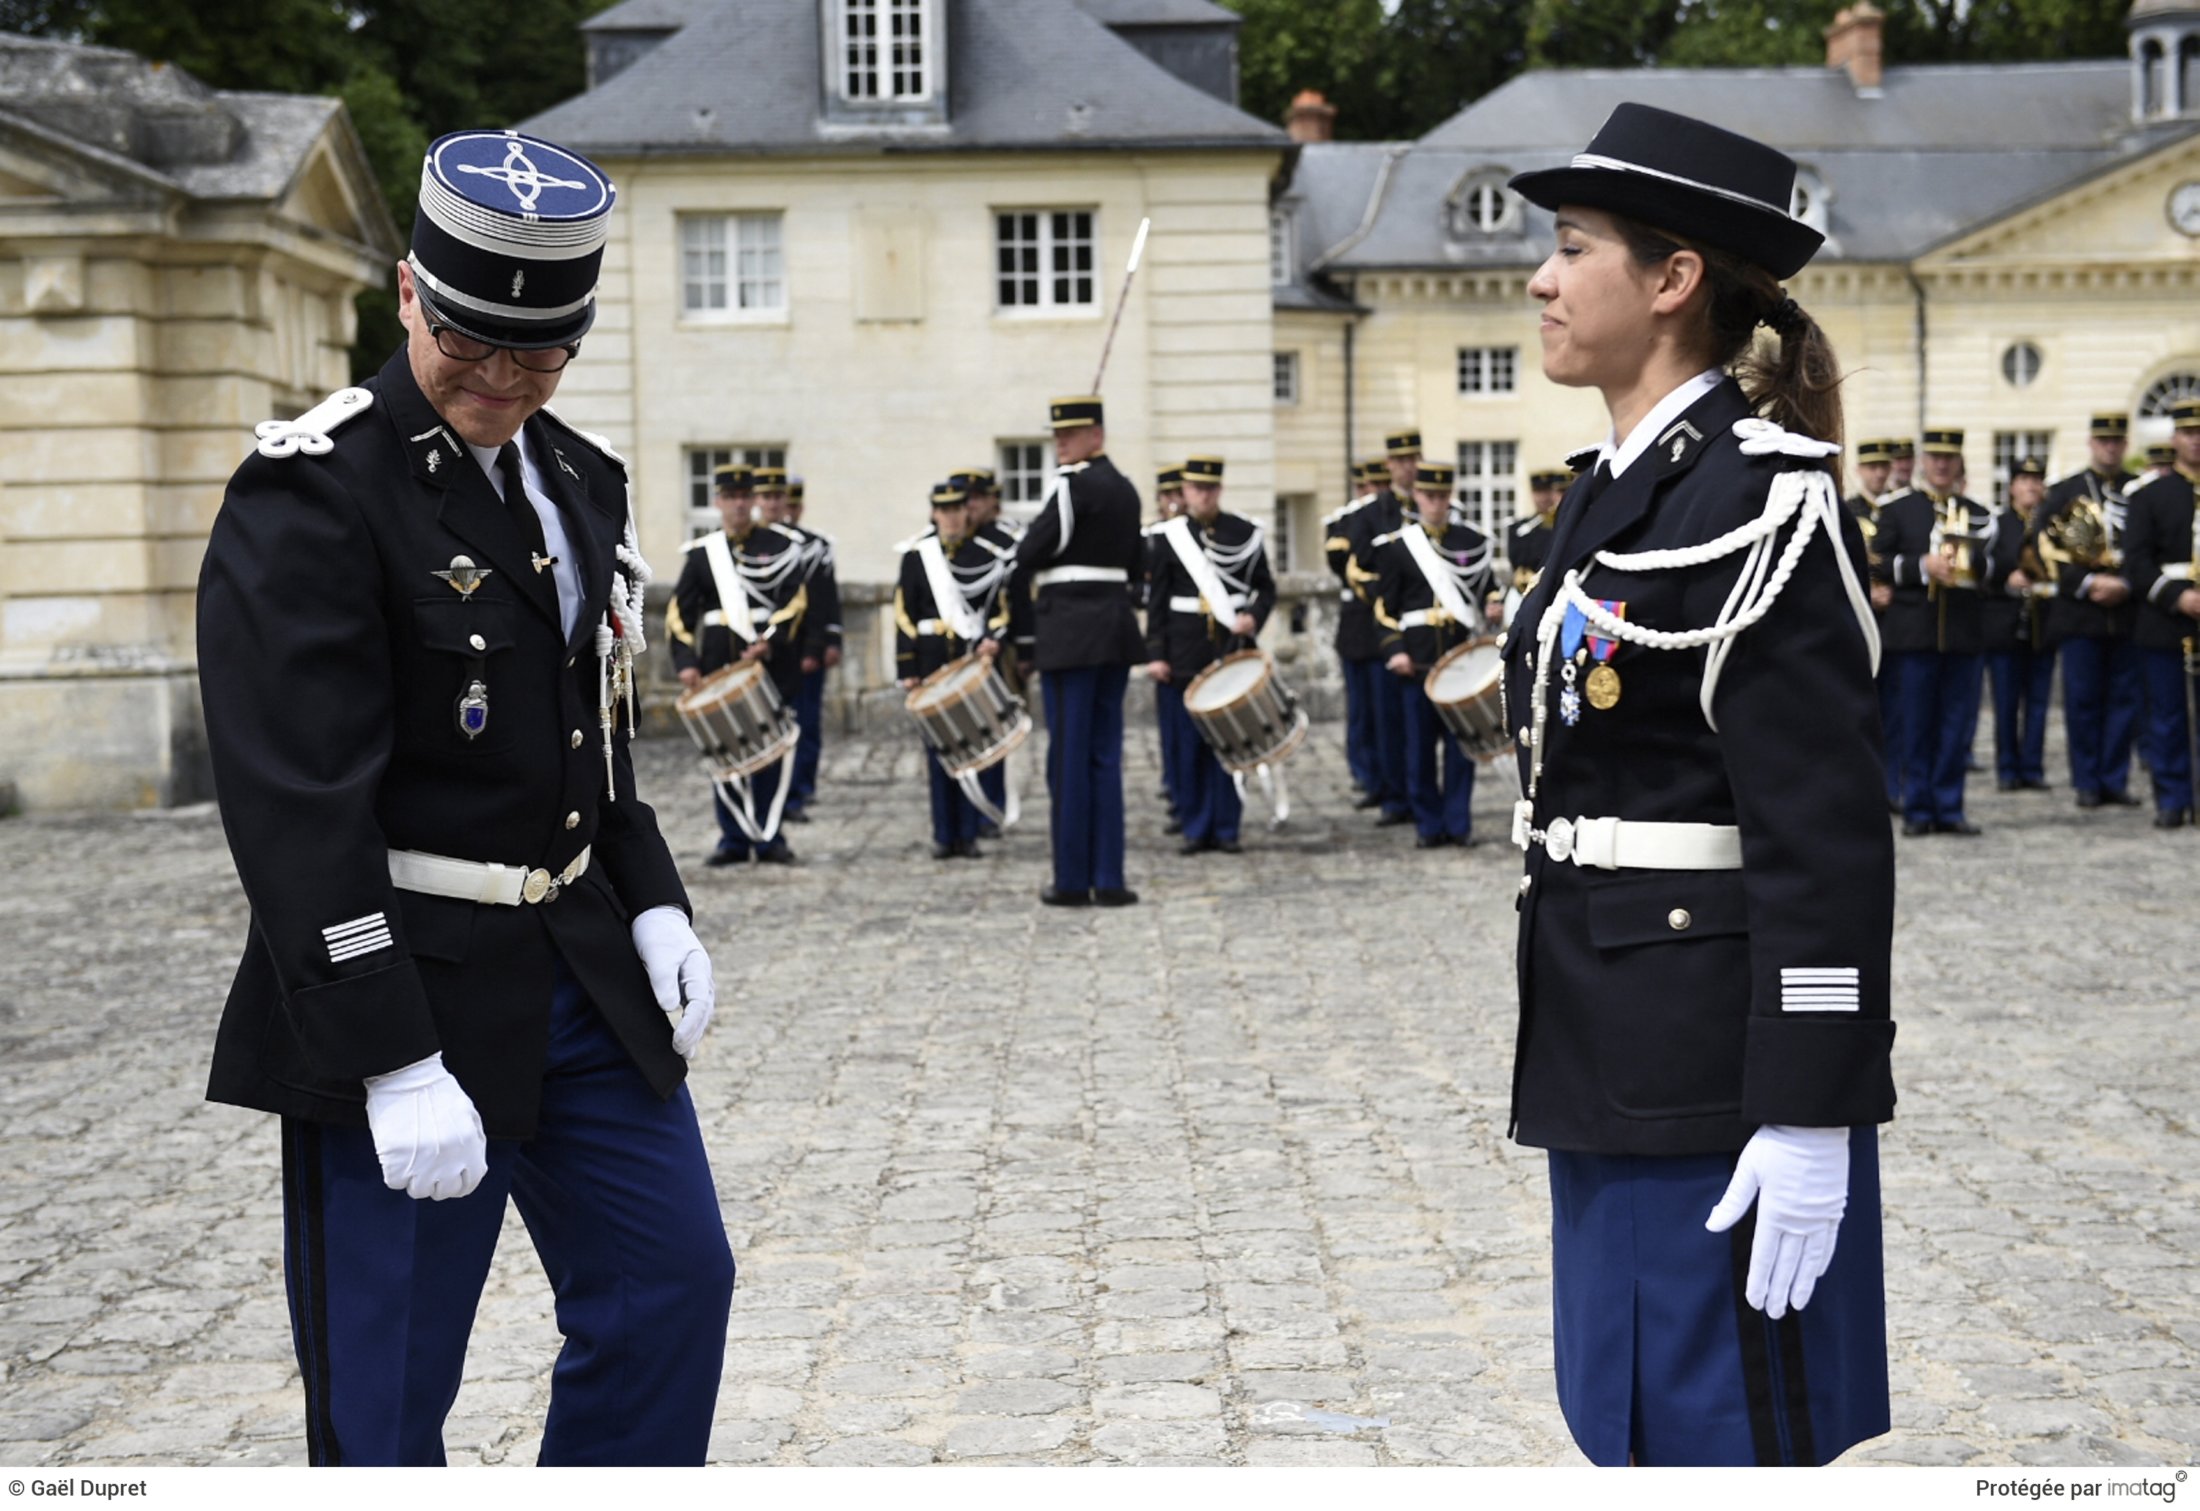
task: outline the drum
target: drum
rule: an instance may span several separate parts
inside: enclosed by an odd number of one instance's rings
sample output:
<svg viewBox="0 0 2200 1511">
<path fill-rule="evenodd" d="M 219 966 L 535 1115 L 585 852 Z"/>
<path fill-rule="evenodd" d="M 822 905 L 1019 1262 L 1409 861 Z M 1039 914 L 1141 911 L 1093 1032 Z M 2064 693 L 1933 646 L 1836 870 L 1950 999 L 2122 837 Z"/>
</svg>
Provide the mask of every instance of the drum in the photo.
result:
<svg viewBox="0 0 2200 1511">
<path fill-rule="evenodd" d="M 1494 639 L 1484 637 L 1456 647 L 1439 659 L 1425 678 L 1424 691 L 1443 722 L 1468 754 L 1485 762 L 1511 751 L 1512 741 L 1504 726 L 1501 689 L 1503 658 Z"/>
<path fill-rule="evenodd" d="M 677 713 L 699 750 L 701 763 L 715 782 L 747 776 L 784 757 L 799 739 L 799 725 L 795 713 L 785 706 L 761 661 L 741 661 L 711 674 L 676 700 Z"/>
<path fill-rule="evenodd" d="M 988 769 L 1006 758 L 1031 733 L 1032 721 L 1026 706 L 992 662 L 972 653 L 937 669 L 908 694 L 905 706 L 950 777 L 959 778 Z"/>
<path fill-rule="evenodd" d="M 1213 749 L 1224 767 L 1234 772 L 1276 765 L 1293 753 L 1307 734 L 1308 718 L 1293 695 L 1280 682 L 1269 654 L 1256 648 L 1236 652 L 1207 667 L 1184 690 L 1184 709 L 1203 739 Z"/>
</svg>

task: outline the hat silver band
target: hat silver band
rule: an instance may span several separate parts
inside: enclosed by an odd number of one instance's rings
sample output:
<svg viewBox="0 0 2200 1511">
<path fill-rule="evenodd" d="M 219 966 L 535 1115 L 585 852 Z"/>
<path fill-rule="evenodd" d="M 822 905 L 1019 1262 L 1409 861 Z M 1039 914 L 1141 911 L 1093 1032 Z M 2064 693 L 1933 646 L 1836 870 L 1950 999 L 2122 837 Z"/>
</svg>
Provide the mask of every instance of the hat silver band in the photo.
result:
<svg viewBox="0 0 2200 1511">
<path fill-rule="evenodd" d="M 1777 207 L 1761 199 L 1697 180 L 1627 161 L 1589 153 L 1580 153 L 1572 158 L 1570 167 L 1624 172 L 1655 178 L 1792 220 L 1792 216 L 1786 207 Z"/>
<path fill-rule="evenodd" d="M 547 223 L 489 212 L 456 194 L 424 172 L 420 198 L 421 208 L 449 233 L 482 250 L 503 256 L 549 260 L 569 260 L 594 253 L 606 245 L 609 214 L 572 226 L 552 226 Z"/>
<path fill-rule="evenodd" d="M 576 314 L 596 299 L 596 290 L 576 301 L 556 307 L 526 307 L 490 302 L 446 284 L 424 269 L 415 255 L 408 253 L 406 261 L 417 280 L 427 285 L 437 301 L 475 312 L 524 323 L 549 323 Z"/>
</svg>

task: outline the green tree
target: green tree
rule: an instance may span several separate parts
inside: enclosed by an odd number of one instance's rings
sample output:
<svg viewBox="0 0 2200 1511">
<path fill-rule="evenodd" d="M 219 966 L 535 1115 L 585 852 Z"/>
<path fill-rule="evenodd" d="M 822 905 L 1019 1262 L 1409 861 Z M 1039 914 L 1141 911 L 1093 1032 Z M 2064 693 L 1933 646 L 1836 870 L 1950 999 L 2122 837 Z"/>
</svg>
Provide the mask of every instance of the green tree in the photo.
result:
<svg viewBox="0 0 2200 1511">
<path fill-rule="evenodd" d="M 1244 17 L 1239 40 L 1240 105 L 1252 115 L 1280 124 L 1296 94 L 1307 89 L 1319 91 L 1338 109 L 1337 133 L 1344 138 L 1380 139 L 1396 133 L 1400 109 L 1387 92 L 1382 74 L 1384 18 L 1380 0 L 1224 0 Z"/>
<path fill-rule="evenodd" d="M 1628 68 L 1653 64 L 1679 21 L 1680 0 L 1533 0 L 1528 16 L 1526 42 L 1529 64 L 1536 67 L 1577 68 Z"/>
<path fill-rule="evenodd" d="M 1401 0 L 1385 25 L 1382 75 L 1386 95 L 1398 103 L 1404 135 L 1420 136 L 1518 73 L 1526 63 L 1530 0 Z"/>
<path fill-rule="evenodd" d="M 1824 29 L 1843 0 L 1690 0 L 1656 60 L 1661 67 L 1769 67 L 1821 64 L 1825 55 Z"/>
</svg>

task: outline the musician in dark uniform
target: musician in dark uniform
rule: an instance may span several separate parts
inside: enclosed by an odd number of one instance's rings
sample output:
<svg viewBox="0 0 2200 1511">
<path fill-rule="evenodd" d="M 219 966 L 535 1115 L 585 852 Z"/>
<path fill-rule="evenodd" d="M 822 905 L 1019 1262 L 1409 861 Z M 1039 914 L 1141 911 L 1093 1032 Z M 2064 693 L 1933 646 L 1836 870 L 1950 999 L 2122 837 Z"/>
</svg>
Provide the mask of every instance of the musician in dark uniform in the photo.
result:
<svg viewBox="0 0 2200 1511">
<path fill-rule="evenodd" d="M 477 1304 L 510 1199 L 518 1204 L 555 1295 L 562 1347 L 539 1455 L 544 1464 L 702 1464 L 722 1368 L 733 1266 L 684 1071 L 711 1015 L 715 988 L 672 857 L 635 785 L 624 699 L 641 646 L 643 584 L 622 461 L 545 407 L 586 334 L 614 190 L 592 163 L 534 137 L 468 130 L 429 146 L 409 253 L 396 272 L 404 345 L 364 387 L 345 389 L 293 421 L 271 421 L 230 483 L 205 554 L 197 599 L 200 688 L 223 824 L 251 911 L 251 934 L 220 1025 L 208 1097 L 281 1115 L 285 1279 L 315 1465 L 438 1464 Z"/>
<path fill-rule="evenodd" d="M 994 469 L 970 466 L 951 475 L 948 483 L 965 491 L 969 538 L 993 557 L 997 565 L 998 579 L 995 594 L 1010 620 L 1000 640 L 1004 651 L 998 667 L 1013 689 L 1022 690 L 1022 672 L 1013 651 L 1016 605 L 1008 590 L 1019 532 L 1001 518 L 999 484 Z M 981 789 L 996 810 L 1015 816 L 1008 802 L 1008 759 L 986 768 L 978 777 Z M 977 832 L 979 839 L 1000 838 L 1001 830 L 992 819 L 980 813 Z"/>
<path fill-rule="evenodd" d="M 1183 692 L 1206 667 L 1253 642 L 1275 607 L 1277 588 L 1265 551 L 1265 534 L 1249 520 L 1221 509 L 1224 463 L 1219 456 L 1188 457 L 1182 468 L 1183 512 L 1151 538 L 1152 575 L 1147 620 L 1147 669 L 1157 690 L 1172 694 L 1164 704 L 1174 725 L 1170 743 L 1175 762 L 1174 782 L 1182 825 L 1181 853 L 1190 855 L 1213 850 L 1239 852 L 1242 805 L 1234 780 L 1184 712 Z M 1216 590 L 1227 596 L 1226 604 L 1212 600 Z"/>
<path fill-rule="evenodd" d="M 1353 807 L 1363 809 L 1381 805 L 1375 720 L 1376 680 L 1380 674 L 1380 644 L 1367 594 L 1352 579 L 1348 571 L 1352 556 L 1351 518 L 1372 500 L 1376 486 L 1369 470 L 1383 471 L 1379 464 L 1361 463 L 1352 468 L 1352 499 L 1322 521 L 1325 560 L 1339 582 L 1339 613 L 1334 645 L 1339 660 L 1346 705 L 1346 753 L 1349 775 L 1358 792 Z"/>
<path fill-rule="evenodd" d="M 2146 468 L 2131 486 L 2168 475 L 2176 469 L 2176 448 L 2167 442 L 2147 446 L 2144 457 Z"/>
<path fill-rule="evenodd" d="M 2195 491 L 2200 482 L 2200 400 L 2184 400 L 2173 406 L 2173 469 L 2128 493 L 2124 542 L 2126 574 L 2141 602 L 2135 633 L 2141 665 L 2158 828 L 2173 829 L 2193 822 L 2195 769 L 2192 718 L 2200 658 L 2200 513 L 2195 510 Z"/>
<path fill-rule="evenodd" d="M 1532 588 L 1546 556 L 1558 507 L 1572 474 L 1564 469 L 1546 469 L 1532 473 L 1529 478 L 1533 513 L 1510 524 L 1507 535 L 1506 556 L 1512 590 L 1523 595 Z"/>
<path fill-rule="evenodd" d="M 1421 453 L 1421 436 L 1417 430 L 1401 430 L 1386 434 L 1384 463 L 1387 479 L 1369 502 L 1350 516 L 1348 523 L 1352 543 L 1347 576 L 1372 602 L 1380 581 L 1379 549 L 1373 544 L 1377 537 L 1392 535 L 1414 512 L 1410 494 Z M 1386 673 L 1375 678 L 1375 694 L 1379 827 L 1405 824 L 1413 821 L 1406 786 L 1405 686 L 1401 680 Z"/>
<path fill-rule="evenodd" d="M 1880 624 L 1898 707 L 1898 727 L 1905 743 L 1897 762 L 1903 778 L 1903 834 L 1973 836 L 1981 832 L 1964 815 L 1964 791 L 1981 690 L 1981 660 L 1985 645 L 1980 586 L 1989 573 L 1986 549 L 1991 510 L 1955 489 L 1963 442 L 1962 430 L 1938 429 L 1924 432 L 1923 483 L 1883 501 L 1873 543 L 1877 576 L 1893 590 Z"/>
<path fill-rule="evenodd" d="M 1034 664 L 1041 675 L 1047 725 L 1053 880 L 1041 890 L 1041 902 L 1056 906 L 1125 906 L 1138 900 L 1125 883 L 1122 772 L 1123 699 L 1131 665 L 1144 659 L 1144 644 L 1132 603 L 1133 582 L 1145 561 L 1140 504 L 1135 488 L 1105 456 L 1104 406 L 1096 395 L 1053 400 L 1049 410 L 1059 465 L 1054 486 L 1018 547 L 1018 577 L 1033 602 Z"/>
<path fill-rule="evenodd" d="M 759 518 L 793 532 L 804 543 L 806 583 L 811 609 L 818 617 L 819 642 L 815 653 L 802 657 L 797 697 L 791 700 L 796 710 L 801 732 L 793 768 L 787 818 L 794 822 L 806 822 L 815 798 L 822 743 L 824 689 L 827 673 L 841 662 L 843 651 L 842 608 L 833 543 L 827 536 L 803 523 L 806 489 L 797 489 L 782 467 L 765 466 L 755 469 Z"/>
<path fill-rule="evenodd" d="M 1888 437 L 1858 441 L 1853 452 L 1859 490 L 1845 499 L 1845 507 L 1857 519 L 1875 570 L 1869 593 L 1874 610 L 1883 617 L 1893 598 L 1892 586 L 1875 575 L 1879 565 L 1876 541 L 1880 505 L 1893 491 L 1891 483 L 1895 452 L 1902 443 Z M 1889 812 L 1901 814 L 1903 784 L 1901 762 L 1906 748 L 1901 730 L 1895 684 L 1887 663 L 1883 661 L 1878 678 L 1883 747 L 1885 754 L 1885 791 Z"/>
<path fill-rule="evenodd" d="M 894 602 L 897 677 L 904 691 L 913 691 L 927 676 L 970 653 L 981 643 L 994 643 L 1007 627 L 1007 594 L 1003 589 L 998 555 L 970 535 L 967 492 L 959 480 L 936 485 L 930 495 L 930 529 L 909 543 L 902 553 Z M 925 758 L 928 772 L 934 859 L 978 858 L 980 812 L 928 746 Z"/>
<path fill-rule="evenodd" d="M 1912 438 L 1901 437 L 1891 440 L 1891 466 L 1887 486 L 1888 495 L 1908 490 L 1913 486 L 1916 457 L 1916 443 Z"/>
<path fill-rule="evenodd" d="M 1452 516 L 1456 468 L 1423 460 L 1418 464 L 1414 492 L 1416 516 L 1376 544 L 1381 569 L 1375 614 L 1381 628 L 1386 675 L 1404 683 L 1406 780 L 1418 848 L 1471 845 L 1471 804 L 1476 763 L 1465 752 L 1428 697 L 1424 684 L 1429 671 L 1446 652 L 1486 633 L 1485 607 L 1497 588 L 1491 543 L 1480 531 Z"/>
<path fill-rule="evenodd" d="M 1144 541 L 1144 565 L 1136 596 L 1138 606 L 1145 614 L 1149 637 L 1155 623 L 1156 579 L 1161 569 L 1159 557 L 1165 548 L 1160 534 L 1170 520 L 1183 511 L 1183 467 L 1171 466 L 1157 469 L 1155 491 L 1156 520 L 1141 527 Z M 1176 784 L 1178 765 L 1176 737 L 1181 709 L 1182 687 L 1157 679 L 1152 684 L 1161 774 L 1161 792 L 1167 806 L 1166 833 L 1182 833 L 1184 806 L 1179 800 Z M 1157 611 L 1165 618 L 1166 610 Z"/>
<path fill-rule="evenodd" d="M 2038 458 L 2024 457 L 2014 463 L 2009 483 L 2009 506 L 1994 515 L 1988 548 L 1989 580 L 1980 593 L 1986 666 L 1994 707 L 1997 791 L 2044 791 L 2044 741 L 2055 662 L 2046 635 L 2047 599 L 2035 590 L 2040 563 L 2024 549 L 2036 525 L 2045 491 L 2045 465 Z"/>
<path fill-rule="evenodd" d="M 790 527 L 758 520 L 753 468 L 731 463 L 714 471 L 715 501 L 722 517 L 726 559 L 716 563 L 710 536 L 691 541 L 665 617 L 673 670 L 685 690 L 738 659 L 763 660 L 777 694 L 787 707 L 797 707 L 804 667 L 822 654 L 823 628 L 802 569 L 804 542 Z M 752 812 L 738 815 L 727 794 L 714 787 L 712 802 L 722 838 L 705 863 L 715 867 L 754 861 L 791 865 L 795 854 L 772 819 L 783 782 L 788 781 L 792 762 L 775 762 L 749 777 Z M 728 590 L 742 600 L 731 606 L 723 600 Z M 753 839 L 744 823 L 754 823 L 759 832 Z M 722 588 L 719 573 L 730 573 Z"/>
<path fill-rule="evenodd" d="M 1875 1125 L 1891 1118 L 1889 983 L 1895 868 L 1881 797 L 1864 549 L 1831 470 L 1840 423 L 1836 360 L 1816 322 L 1780 289 L 1822 240 L 1788 213 L 1795 165 L 1761 144 L 1668 112 L 1622 103 L 1574 164 L 1515 177 L 1513 189 L 1557 214 L 1558 251 L 1533 276 L 1547 378 L 1604 392 L 1613 427 L 1594 468 L 1570 487 L 1545 567 L 1506 638 L 1506 694 L 1523 792 L 1514 831 L 1528 858 L 1519 898 L 1521 1019 L 1512 1104 L 1516 1137 L 1551 1151 L 1554 1329 L 1560 1399 L 1577 1444 L 1597 1464 L 1819 1464 L 1889 1427 Z M 1778 341 L 1748 361 L 1762 326 Z"/>
<path fill-rule="evenodd" d="M 2140 609 L 2121 567 L 2126 493 L 2137 480 L 2122 465 L 2128 445 L 2129 416 L 2117 412 L 2092 415 L 2089 427 L 2089 467 L 2052 485 L 2032 527 L 2032 545 L 2051 577 L 2053 592 L 2047 603 L 2047 637 L 2062 667 L 2066 738 L 2078 807 L 2136 806 L 2139 800 L 2129 793 L 2131 759 L 2143 702 L 2138 652 L 2133 636 Z M 2098 542 L 2086 560 L 2074 559 L 2068 545 L 2073 540 Z"/>
</svg>

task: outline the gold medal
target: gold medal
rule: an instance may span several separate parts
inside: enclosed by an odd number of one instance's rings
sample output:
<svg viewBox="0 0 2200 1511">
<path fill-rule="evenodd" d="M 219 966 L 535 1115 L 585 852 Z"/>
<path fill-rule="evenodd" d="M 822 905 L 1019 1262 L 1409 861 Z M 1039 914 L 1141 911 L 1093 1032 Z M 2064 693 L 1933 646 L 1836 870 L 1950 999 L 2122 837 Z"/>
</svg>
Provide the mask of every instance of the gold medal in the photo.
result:
<svg viewBox="0 0 2200 1511">
<path fill-rule="evenodd" d="M 1610 710 L 1620 699 L 1622 690 L 1621 681 L 1616 672 L 1609 664 L 1600 663 L 1587 674 L 1584 690 L 1586 699 L 1591 706 L 1599 711 Z"/>
</svg>

